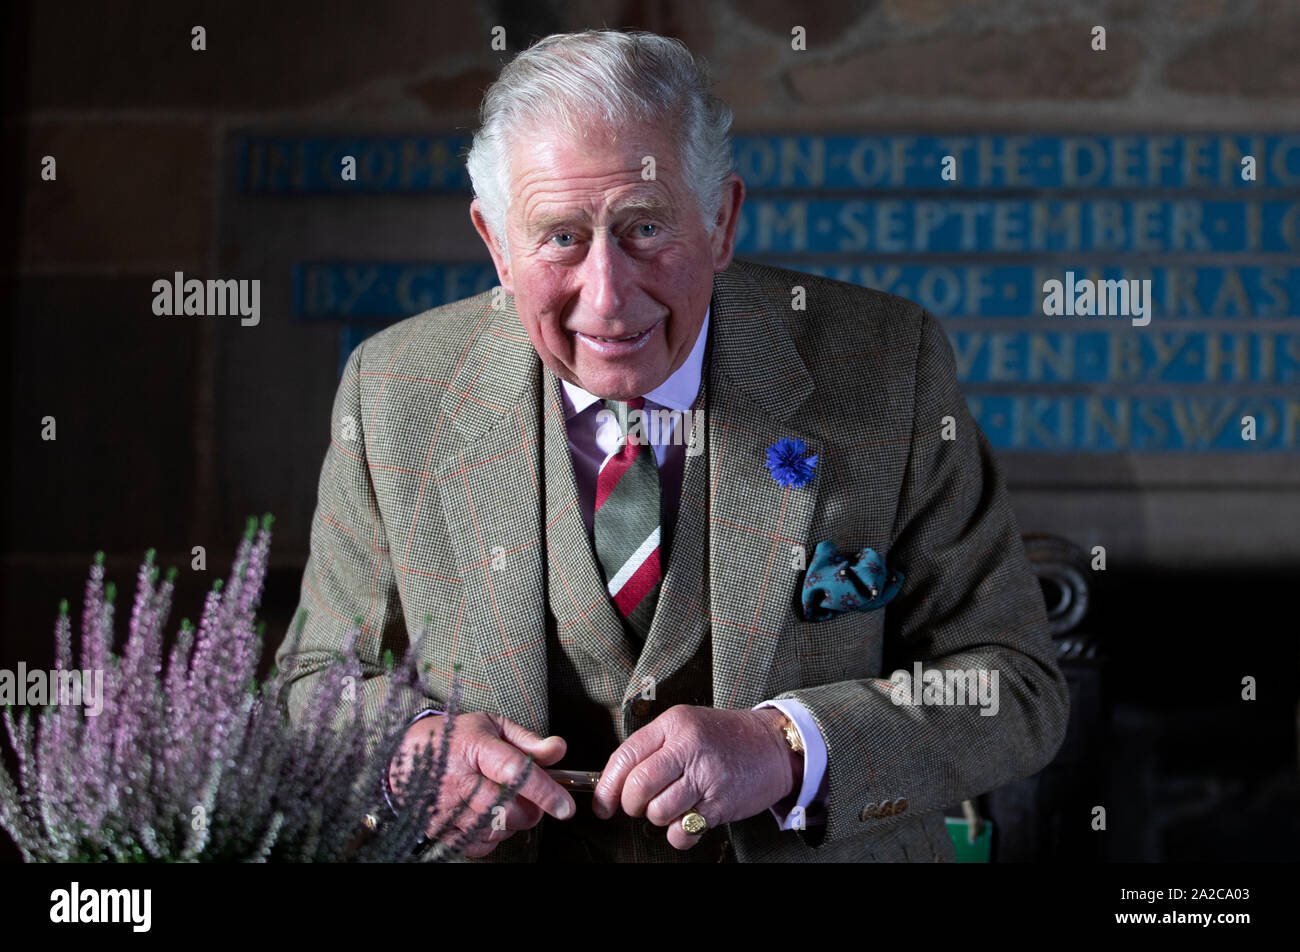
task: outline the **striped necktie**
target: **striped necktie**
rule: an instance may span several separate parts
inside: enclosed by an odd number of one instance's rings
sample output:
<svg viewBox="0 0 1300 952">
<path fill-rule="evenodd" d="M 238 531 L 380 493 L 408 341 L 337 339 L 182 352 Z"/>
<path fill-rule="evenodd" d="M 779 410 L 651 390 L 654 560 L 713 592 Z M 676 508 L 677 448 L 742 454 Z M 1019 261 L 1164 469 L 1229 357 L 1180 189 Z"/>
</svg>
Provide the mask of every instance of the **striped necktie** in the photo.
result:
<svg viewBox="0 0 1300 952">
<path fill-rule="evenodd" d="M 643 420 L 638 432 L 628 439 L 628 410 L 644 411 L 645 399 L 639 396 L 624 404 L 611 400 L 604 400 L 604 407 L 614 414 L 620 428 L 620 444 L 602 463 L 597 479 L 593 527 L 595 547 L 613 603 L 636 635 L 644 640 L 650 628 L 662 578 L 661 553 L 661 499 L 658 469 L 653 448 L 647 441 L 648 421 Z"/>
</svg>

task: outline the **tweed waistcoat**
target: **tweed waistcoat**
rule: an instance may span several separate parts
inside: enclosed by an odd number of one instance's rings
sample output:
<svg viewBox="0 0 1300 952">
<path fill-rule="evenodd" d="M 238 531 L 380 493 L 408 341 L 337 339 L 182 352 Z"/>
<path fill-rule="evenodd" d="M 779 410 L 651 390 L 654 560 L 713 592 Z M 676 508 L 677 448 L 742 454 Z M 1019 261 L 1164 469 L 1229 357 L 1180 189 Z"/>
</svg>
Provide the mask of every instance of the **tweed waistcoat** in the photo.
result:
<svg viewBox="0 0 1300 952">
<path fill-rule="evenodd" d="M 677 703 L 712 706 L 707 570 L 707 456 L 702 445 L 697 455 L 688 455 L 682 481 L 681 504 L 665 549 L 667 556 L 665 576 L 651 627 L 643 644 L 619 616 L 608 594 L 581 514 L 558 379 L 548 370 L 542 375 L 544 510 L 547 557 L 547 650 L 550 715 L 549 731 L 566 739 L 566 754 L 557 766 L 585 770 L 601 770 L 614 750 L 631 734 Z M 575 793 L 578 816 L 563 822 L 544 817 L 539 858 L 543 862 L 713 862 L 732 859 L 725 827 L 708 831 L 692 850 L 678 851 L 667 842 L 666 829 L 620 812 L 606 821 L 593 816 L 590 793 Z M 692 412 L 704 412 L 705 384 L 703 379 Z"/>
</svg>

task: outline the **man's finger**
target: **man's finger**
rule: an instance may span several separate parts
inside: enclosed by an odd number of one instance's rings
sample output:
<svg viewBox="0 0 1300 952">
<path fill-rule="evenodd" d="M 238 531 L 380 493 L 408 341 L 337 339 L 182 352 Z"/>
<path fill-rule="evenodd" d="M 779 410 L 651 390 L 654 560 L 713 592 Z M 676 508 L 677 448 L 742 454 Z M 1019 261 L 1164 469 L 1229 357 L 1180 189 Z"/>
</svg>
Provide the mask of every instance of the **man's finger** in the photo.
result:
<svg viewBox="0 0 1300 952">
<path fill-rule="evenodd" d="M 620 801 L 623 810 L 628 816 L 639 817 L 644 815 L 657 825 L 665 825 L 667 821 L 660 821 L 646 812 L 651 802 L 683 777 L 683 769 L 677 757 L 661 748 L 645 758 L 629 772 L 622 786 Z"/>
<path fill-rule="evenodd" d="M 426 835 L 445 837 L 449 832 L 466 833 L 477 824 L 481 815 L 488 815 L 487 825 L 475 834 L 476 838 L 486 839 L 493 830 L 494 809 L 498 806 L 502 809 L 501 819 L 496 825 L 504 824 L 507 831 L 517 831 L 535 826 L 542 812 L 536 805 L 517 795 L 513 800 L 500 804 L 495 802 L 499 792 L 493 782 L 485 778 L 471 797 L 467 799 L 461 794 L 453 792 L 441 802 L 440 811 L 430 819 Z M 462 808 L 448 829 L 440 833 L 457 807 Z"/>
<path fill-rule="evenodd" d="M 530 829 L 539 823 L 543 815 L 543 810 L 532 801 L 522 796 L 517 796 L 512 805 L 512 809 L 507 821 L 511 829 Z"/>
<path fill-rule="evenodd" d="M 693 848 L 700 840 L 702 834 L 691 834 L 682 829 L 680 819 L 676 819 L 667 825 L 667 838 L 670 845 L 676 849 L 684 851 Z M 703 802 L 692 807 L 693 811 L 699 813 L 706 821 L 707 829 L 712 829 L 721 825 L 723 821 L 716 804 Z"/>
<path fill-rule="evenodd" d="M 509 786 L 528 768 L 526 756 L 521 750 L 505 740 L 493 739 L 484 742 L 476 752 L 476 769 L 485 777 L 497 783 Z M 534 764 L 518 794 L 531 801 L 547 813 L 559 819 L 567 819 L 576 813 L 576 805 L 570 795 L 539 767 L 535 756 Z"/>
<path fill-rule="evenodd" d="M 515 831 L 528 828 L 535 825 L 541 814 L 540 807 L 518 794 L 513 800 L 501 805 L 504 808 L 501 821 L 508 830 Z"/>
<path fill-rule="evenodd" d="M 643 760 L 662 747 L 664 736 L 662 728 L 657 720 L 634 732 L 611 756 L 604 769 L 593 795 L 593 812 L 604 820 L 613 815 L 621 801 L 624 786 L 627 776 Z"/>
<path fill-rule="evenodd" d="M 491 843 L 486 843 L 481 841 L 472 844 L 463 851 L 464 856 L 472 858 L 481 858 L 486 856 L 495 850 L 497 844 Z"/>
<path fill-rule="evenodd" d="M 544 766 L 549 766 L 563 757 L 567 746 L 565 741 L 555 734 L 544 738 L 508 719 L 502 718 L 500 724 L 503 739 L 526 753 L 531 753 L 537 762 Z"/>
<path fill-rule="evenodd" d="M 674 782 L 668 784 L 648 803 L 644 811 L 647 819 L 656 826 L 668 827 L 677 822 L 688 812 L 697 811 L 702 802 L 701 796 L 694 783 L 682 775 Z"/>
</svg>

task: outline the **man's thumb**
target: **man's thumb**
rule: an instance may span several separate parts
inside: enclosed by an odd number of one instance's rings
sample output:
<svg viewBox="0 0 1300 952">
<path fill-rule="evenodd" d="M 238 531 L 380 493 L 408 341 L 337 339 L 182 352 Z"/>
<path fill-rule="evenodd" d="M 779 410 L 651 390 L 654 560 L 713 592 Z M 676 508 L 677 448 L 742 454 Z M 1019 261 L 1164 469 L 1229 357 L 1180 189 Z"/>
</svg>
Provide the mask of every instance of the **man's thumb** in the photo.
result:
<svg viewBox="0 0 1300 952">
<path fill-rule="evenodd" d="M 509 720 L 503 720 L 503 738 L 518 748 L 539 758 L 549 754 L 554 754 L 557 749 L 562 753 L 566 745 L 563 739 L 556 735 L 552 735 L 544 738 L 529 730 Z"/>
</svg>

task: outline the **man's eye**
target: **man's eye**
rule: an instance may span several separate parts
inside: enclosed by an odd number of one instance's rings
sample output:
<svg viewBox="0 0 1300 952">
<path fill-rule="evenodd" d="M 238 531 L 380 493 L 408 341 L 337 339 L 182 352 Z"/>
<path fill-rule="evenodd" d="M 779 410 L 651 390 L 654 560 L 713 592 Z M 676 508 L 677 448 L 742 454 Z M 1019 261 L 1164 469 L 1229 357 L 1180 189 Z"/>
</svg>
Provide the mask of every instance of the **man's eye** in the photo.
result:
<svg viewBox="0 0 1300 952">
<path fill-rule="evenodd" d="M 638 237 L 646 238 L 653 237 L 658 234 L 658 225 L 651 223 L 644 223 L 637 226 L 636 232 Z"/>
<path fill-rule="evenodd" d="M 552 236 L 551 241 L 561 247 L 571 247 L 576 237 L 570 233 L 560 233 Z"/>
</svg>

